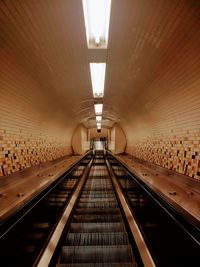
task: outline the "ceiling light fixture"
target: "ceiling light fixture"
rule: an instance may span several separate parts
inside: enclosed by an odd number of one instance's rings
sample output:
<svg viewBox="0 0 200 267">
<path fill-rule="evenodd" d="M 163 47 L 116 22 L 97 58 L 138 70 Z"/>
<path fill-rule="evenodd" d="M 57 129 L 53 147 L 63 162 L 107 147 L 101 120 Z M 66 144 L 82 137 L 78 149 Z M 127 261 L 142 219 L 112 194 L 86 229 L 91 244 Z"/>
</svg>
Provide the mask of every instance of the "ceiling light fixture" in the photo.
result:
<svg viewBox="0 0 200 267">
<path fill-rule="evenodd" d="M 96 116 L 96 120 L 97 122 L 101 122 L 102 118 L 102 116 Z"/>
<path fill-rule="evenodd" d="M 101 128 L 101 123 L 99 122 L 97 122 L 97 128 Z"/>
<path fill-rule="evenodd" d="M 106 63 L 90 63 L 90 70 L 92 83 L 93 95 L 95 98 L 99 98 L 103 97 L 104 91 L 105 75 Z"/>
<path fill-rule="evenodd" d="M 86 32 L 88 49 L 89 48 L 107 48 L 108 42 L 108 36 L 109 26 L 110 14 L 111 0 L 82 0 L 84 16 Z"/>
<path fill-rule="evenodd" d="M 102 115 L 103 108 L 103 104 L 95 104 L 94 106 L 95 110 L 95 114 L 98 115 Z"/>
</svg>

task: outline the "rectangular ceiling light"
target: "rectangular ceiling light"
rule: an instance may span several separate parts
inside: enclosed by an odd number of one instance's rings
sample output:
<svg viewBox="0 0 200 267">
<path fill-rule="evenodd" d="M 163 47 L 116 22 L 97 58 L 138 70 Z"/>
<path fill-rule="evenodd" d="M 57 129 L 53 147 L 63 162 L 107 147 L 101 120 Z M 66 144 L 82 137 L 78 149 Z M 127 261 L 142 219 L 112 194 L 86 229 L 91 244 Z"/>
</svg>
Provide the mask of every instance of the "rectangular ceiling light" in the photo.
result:
<svg viewBox="0 0 200 267">
<path fill-rule="evenodd" d="M 102 116 L 96 116 L 96 120 L 97 122 L 101 122 L 102 118 Z"/>
<path fill-rule="evenodd" d="M 98 115 L 102 115 L 103 108 L 103 104 L 96 104 L 94 105 L 95 109 L 95 114 Z"/>
<path fill-rule="evenodd" d="M 101 128 L 101 123 L 99 122 L 97 122 L 97 128 Z"/>
<path fill-rule="evenodd" d="M 111 0 L 82 0 L 85 24 L 88 48 L 107 48 L 108 42 L 108 36 L 109 26 L 110 14 Z"/>
<path fill-rule="evenodd" d="M 106 63 L 90 63 L 90 70 L 92 83 L 93 95 L 95 98 L 99 98 L 103 97 L 104 92 L 104 88 L 105 76 Z"/>
</svg>

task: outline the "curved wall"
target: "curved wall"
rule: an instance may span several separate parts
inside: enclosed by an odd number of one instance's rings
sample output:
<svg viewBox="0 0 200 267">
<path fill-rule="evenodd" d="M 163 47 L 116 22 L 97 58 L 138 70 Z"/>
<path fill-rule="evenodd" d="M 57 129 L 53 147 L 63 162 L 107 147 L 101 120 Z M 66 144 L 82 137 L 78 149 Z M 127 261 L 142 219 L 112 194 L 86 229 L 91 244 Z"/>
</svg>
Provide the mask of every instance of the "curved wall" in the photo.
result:
<svg viewBox="0 0 200 267">
<path fill-rule="evenodd" d="M 15 172 L 40 163 L 58 158 L 72 153 L 71 146 L 71 137 L 76 124 L 70 117 L 66 117 L 59 109 L 57 101 L 55 97 L 48 93 L 35 82 L 17 62 L 14 56 L 4 51 L 0 51 L 0 67 L 1 71 L 0 78 L 0 97 L 1 101 L 0 106 L 0 176 L 8 175 Z"/>
<path fill-rule="evenodd" d="M 137 98 L 133 98 L 133 106 L 123 121 L 122 125 L 127 137 L 127 147 L 126 152 L 137 157 L 157 164 L 167 168 L 190 176 L 194 178 L 200 179 L 200 56 L 199 52 L 200 42 L 198 25 L 194 25 L 193 34 L 188 31 L 184 32 L 188 34 L 187 42 L 179 44 L 178 49 L 174 47 L 169 51 L 165 50 L 165 64 L 157 71 L 157 75 L 145 91 L 141 91 Z"/>
<path fill-rule="evenodd" d="M 83 125 L 81 124 L 77 126 L 77 127 L 74 131 L 72 137 L 72 148 L 75 155 L 81 155 L 85 153 L 85 152 L 89 150 L 88 132 L 88 129 Z"/>
<path fill-rule="evenodd" d="M 118 124 L 114 124 L 110 131 L 109 149 L 115 154 L 119 154 L 124 153 L 126 145 L 126 137 L 122 129 Z"/>
</svg>

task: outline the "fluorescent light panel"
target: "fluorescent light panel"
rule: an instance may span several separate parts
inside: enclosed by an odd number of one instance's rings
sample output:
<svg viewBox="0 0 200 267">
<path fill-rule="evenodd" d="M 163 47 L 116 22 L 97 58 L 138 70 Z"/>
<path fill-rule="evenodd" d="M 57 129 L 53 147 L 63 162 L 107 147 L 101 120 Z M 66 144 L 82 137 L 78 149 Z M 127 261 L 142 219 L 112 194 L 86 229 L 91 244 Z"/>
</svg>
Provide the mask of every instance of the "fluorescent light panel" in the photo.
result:
<svg viewBox="0 0 200 267">
<path fill-rule="evenodd" d="M 96 116 L 96 120 L 97 122 L 101 122 L 102 118 L 102 116 Z"/>
<path fill-rule="evenodd" d="M 103 108 L 103 104 L 95 104 L 94 106 L 95 110 L 95 114 L 98 115 L 102 115 Z"/>
<path fill-rule="evenodd" d="M 109 26 L 110 14 L 111 0 L 82 0 L 83 6 L 85 24 L 87 40 L 88 48 L 107 48 L 108 42 L 108 36 Z"/>
<path fill-rule="evenodd" d="M 100 127 L 101 129 L 101 123 L 99 122 L 97 122 L 97 127 Z"/>
<path fill-rule="evenodd" d="M 90 70 L 92 83 L 93 95 L 95 98 L 99 98 L 103 97 L 104 92 L 105 74 L 106 67 L 106 63 L 90 63 Z"/>
</svg>

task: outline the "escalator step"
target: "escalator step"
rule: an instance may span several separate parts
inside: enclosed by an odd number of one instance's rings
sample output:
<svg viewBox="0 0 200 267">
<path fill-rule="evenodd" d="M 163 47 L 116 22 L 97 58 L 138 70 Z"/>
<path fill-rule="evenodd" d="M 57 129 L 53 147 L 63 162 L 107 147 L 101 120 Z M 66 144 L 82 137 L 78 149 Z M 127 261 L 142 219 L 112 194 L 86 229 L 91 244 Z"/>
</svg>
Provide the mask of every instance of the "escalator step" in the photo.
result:
<svg viewBox="0 0 200 267">
<path fill-rule="evenodd" d="M 111 223 L 111 222 L 106 223 L 102 223 L 98 222 L 99 223 L 72 223 L 71 222 L 69 231 L 72 233 L 80 232 L 84 233 L 93 232 L 124 232 L 125 230 L 124 224 L 123 223 L 115 222 Z"/>
<path fill-rule="evenodd" d="M 60 262 L 63 263 L 102 263 L 104 262 L 109 263 L 107 262 L 123 263 L 134 262 L 130 247 L 128 246 L 104 246 L 106 247 L 98 246 L 63 246 L 62 249 L 61 258 Z"/>
<path fill-rule="evenodd" d="M 78 215 L 74 215 L 72 221 L 73 222 L 97 222 L 95 223 L 102 222 L 122 222 L 122 216 L 120 215 L 111 216 L 107 215 L 103 216 L 101 215 L 89 215 L 86 217 L 87 216 Z"/>
<path fill-rule="evenodd" d="M 56 267 L 137 267 L 137 264 L 135 263 L 107 263 L 103 262 L 105 263 L 79 263 L 61 264 L 57 264 Z"/>
<path fill-rule="evenodd" d="M 105 233 L 99 232 L 101 233 L 68 233 L 66 237 L 65 242 L 64 244 L 69 246 L 105 246 L 128 245 L 129 242 L 128 241 L 127 233 L 123 232 L 114 233 L 116 232 L 109 233 Z"/>
</svg>

